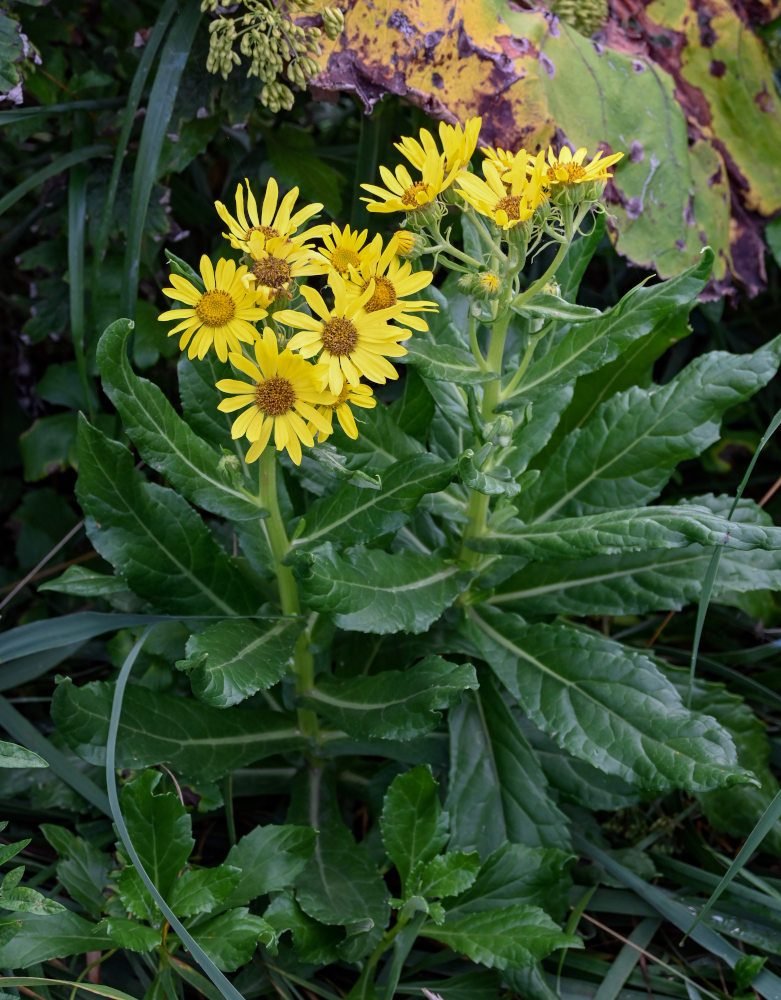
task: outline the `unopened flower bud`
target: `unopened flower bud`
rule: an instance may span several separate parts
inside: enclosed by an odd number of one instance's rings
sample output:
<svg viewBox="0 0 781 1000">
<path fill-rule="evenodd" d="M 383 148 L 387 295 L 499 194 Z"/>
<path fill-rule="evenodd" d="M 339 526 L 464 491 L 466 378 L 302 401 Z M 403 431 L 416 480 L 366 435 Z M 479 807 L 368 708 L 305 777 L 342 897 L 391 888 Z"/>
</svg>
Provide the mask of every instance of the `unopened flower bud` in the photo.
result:
<svg viewBox="0 0 781 1000">
<path fill-rule="evenodd" d="M 344 14 L 340 8 L 332 7 L 325 7 L 322 11 L 323 28 L 329 40 L 334 41 L 344 29 Z"/>
</svg>

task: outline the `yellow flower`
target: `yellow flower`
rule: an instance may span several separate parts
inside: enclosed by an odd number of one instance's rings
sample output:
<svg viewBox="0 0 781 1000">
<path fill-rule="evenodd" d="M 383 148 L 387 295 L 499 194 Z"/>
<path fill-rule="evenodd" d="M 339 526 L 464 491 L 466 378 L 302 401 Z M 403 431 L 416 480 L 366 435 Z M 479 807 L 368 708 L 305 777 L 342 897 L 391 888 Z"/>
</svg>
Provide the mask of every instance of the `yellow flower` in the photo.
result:
<svg viewBox="0 0 781 1000">
<path fill-rule="evenodd" d="M 358 429 L 349 404 L 365 408 L 373 408 L 377 405 L 371 387 L 363 383 L 353 386 L 347 382 L 332 403 L 317 408 L 328 423 L 329 427 L 328 433 L 324 433 L 318 428 L 318 440 L 325 440 L 333 431 L 332 420 L 335 413 L 340 425 L 346 434 L 353 439 L 358 437 Z M 310 430 L 315 430 L 314 425 L 310 425 Z"/>
<path fill-rule="evenodd" d="M 217 404 L 220 411 L 229 412 L 244 408 L 233 424 L 231 433 L 234 440 L 245 435 L 251 444 L 245 458 L 248 463 L 255 461 L 267 446 L 273 430 L 276 450 L 287 449 L 290 459 L 299 466 L 301 460 L 301 443 L 311 447 L 315 444 L 312 433 L 305 421 L 327 436 L 332 427 L 316 407 L 332 397 L 322 389 L 322 380 L 315 366 L 286 349 L 279 354 L 276 336 L 266 327 L 255 343 L 256 365 L 239 353 L 230 353 L 231 364 L 253 381 L 247 383 L 234 379 L 222 379 L 215 385 L 219 390 L 233 395 Z"/>
<path fill-rule="evenodd" d="M 430 154 L 441 155 L 447 175 L 443 189 L 450 185 L 458 172 L 467 167 L 473 154 L 479 137 L 481 117 L 469 118 L 463 128 L 459 125 L 451 125 L 443 122 L 439 123 L 439 135 L 443 150 L 441 154 L 431 133 L 425 129 L 420 129 L 420 142 L 411 137 L 402 137 L 401 142 L 394 144 L 415 168 L 422 171 L 426 159 Z"/>
<path fill-rule="evenodd" d="M 567 146 L 562 147 L 558 155 L 553 153 L 553 148 L 549 145 L 545 167 L 545 174 L 550 184 L 579 184 L 591 181 L 606 181 L 613 174 L 608 172 L 608 168 L 612 166 L 622 158 L 624 154 L 620 152 L 603 157 L 603 152 L 599 151 L 589 164 L 583 165 L 587 152 L 586 147 L 581 147 L 573 154 Z"/>
<path fill-rule="evenodd" d="M 426 152 L 425 158 L 420 169 L 423 178 L 414 182 L 407 168 L 402 163 L 395 168 L 395 174 L 382 164 L 379 169 L 387 190 L 375 185 L 362 183 L 361 187 L 383 200 L 378 201 L 370 198 L 360 198 L 367 203 L 368 212 L 390 212 L 397 211 L 412 212 L 432 204 L 440 193 L 449 185 L 450 180 L 445 181 L 443 160 L 435 148 Z"/>
<path fill-rule="evenodd" d="M 322 237 L 323 245 L 312 258 L 313 265 L 318 269 L 312 273 L 324 274 L 334 272 L 348 278 L 351 268 L 357 268 L 365 259 L 377 257 L 379 252 L 376 242 L 381 237 L 376 237 L 367 247 L 368 230 L 361 231 L 351 230 L 348 224 L 342 231 L 335 223 L 331 223 L 329 232 Z"/>
<path fill-rule="evenodd" d="M 506 230 L 532 217 L 535 209 L 547 196 L 547 190 L 542 183 L 541 173 L 542 165 L 542 154 L 538 155 L 531 177 L 527 175 L 527 156 L 522 150 L 514 159 L 511 171 L 502 176 L 496 166 L 488 160 L 483 161 L 484 181 L 473 174 L 462 173 L 457 179 L 461 194 L 465 200 L 481 214 L 490 217 L 497 225 Z"/>
<path fill-rule="evenodd" d="M 254 286 L 259 304 L 265 308 L 278 298 L 291 298 L 290 286 L 296 279 L 319 273 L 319 269 L 312 264 L 312 252 L 282 237 L 267 239 L 260 233 L 256 231 L 249 235 L 249 251 L 253 259 L 249 272 L 244 276 L 244 283 L 249 289 Z"/>
<path fill-rule="evenodd" d="M 237 267 L 233 260 L 219 259 L 215 271 L 209 258 L 203 254 L 200 263 L 200 271 L 206 289 L 203 293 L 188 280 L 176 274 L 169 275 L 172 286 L 162 290 L 168 297 L 185 304 L 187 308 L 174 309 L 164 312 L 157 318 L 161 321 L 182 320 L 168 332 L 168 337 L 181 332 L 180 349 L 184 350 L 189 343 L 188 357 L 202 359 L 213 344 L 220 361 L 227 360 L 228 350 L 240 352 L 240 341 L 253 344 L 258 334 L 251 322 L 264 318 L 268 313 L 257 306 L 255 293 L 244 286 L 243 279 L 247 272 L 246 266 Z"/>
<path fill-rule="evenodd" d="M 328 228 L 324 226 L 316 226 L 296 235 L 298 228 L 322 209 L 324 205 L 317 203 L 308 205 L 290 216 L 299 192 L 297 187 L 288 192 L 277 205 L 279 190 L 275 180 L 272 176 L 268 181 L 260 214 L 255 198 L 246 179 L 247 195 L 246 214 L 244 203 L 244 193 L 241 183 L 236 188 L 236 219 L 232 216 L 222 202 L 215 202 L 215 207 L 222 220 L 229 227 L 229 232 L 223 234 L 234 249 L 249 252 L 249 240 L 251 232 L 257 232 L 267 238 L 283 237 L 301 245 Z"/>
<path fill-rule="evenodd" d="M 493 164 L 501 174 L 510 169 L 515 159 L 516 154 L 501 148 L 485 147 L 481 147 L 480 149 L 487 161 Z"/>
<path fill-rule="evenodd" d="M 378 259 L 367 259 L 352 273 L 352 282 L 348 284 L 348 295 L 362 296 L 373 280 L 375 289 L 363 307 L 367 313 L 389 310 L 388 315 L 395 321 L 418 331 L 426 331 L 428 327 L 424 320 L 411 314 L 417 312 L 436 311 L 438 307 L 434 302 L 425 299 L 421 300 L 402 301 L 403 297 L 414 294 L 431 284 L 434 274 L 430 271 L 413 272 L 411 263 L 397 258 L 397 239 L 393 236 Z"/>
<path fill-rule="evenodd" d="M 401 229 L 396 231 L 391 235 L 396 239 L 397 247 L 397 253 L 401 256 L 407 256 L 416 246 L 417 239 L 415 234 L 409 230 Z"/>
<path fill-rule="evenodd" d="M 307 286 L 301 286 L 301 292 L 315 316 L 292 310 L 283 310 L 275 313 L 275 320 L 300 330 L 288 343 L 290 350 L 299 351 L 304 359 L 320 355 L 320 364 L 327 366 L 329 389 L 336 394 L 340 393 L 345 381 L 354 387 L 359 384 L 361 375 L 376 383 L 385 383 L 387 379 L 395 379 L 399 376 L 386 357 L 401 357 L 408 352 L 398 342 L 409 337 L 409 331 L 387 325 L 388 311 L 384 310 L 369 314 L 364 307 L 374 293 L 374 281 L 360 296 L 349 298 L 346 282 L 338 275 L 333 275 L 331 281 L 335 300 L 333 309 L 329 309 L 318 292 Z"/>
</svg>

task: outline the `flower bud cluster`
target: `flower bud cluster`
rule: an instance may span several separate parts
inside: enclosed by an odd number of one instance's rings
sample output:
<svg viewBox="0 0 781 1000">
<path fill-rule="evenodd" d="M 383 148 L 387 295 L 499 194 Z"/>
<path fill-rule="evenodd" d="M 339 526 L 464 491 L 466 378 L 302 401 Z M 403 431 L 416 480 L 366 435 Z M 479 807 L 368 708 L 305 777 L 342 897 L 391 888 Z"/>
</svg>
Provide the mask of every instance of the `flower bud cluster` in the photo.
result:
<svg viewBox="0 0 781 1000">
<path fill-rule="evenodd" d="M 333 41 L 344 28 L 344 16 L 340 8 L 326 7 L 321 11 L 323 27 L 298 25 L 292 18 L 309 11 L 316 0 L 283 0 L 278 5 L 272 0 L 242 0 L 231 16 L 225 16 L 218 0 L 202 0 L 201 10 L 218 16 L 210 25 L 210 46 L 206 69 L 226 79 L 236 65 L 240 65 L 243 57 L 249 61 L 247 76 L 258 78 L 263 85 L 259 95 L 261 103 L 274 113 L 284 108 L 288 110 L 293 106 L 293 88 L 304 89 L 320 70 L 317 58 L 321 52 L 319 40 L 324 32 Z"/>
</svg>

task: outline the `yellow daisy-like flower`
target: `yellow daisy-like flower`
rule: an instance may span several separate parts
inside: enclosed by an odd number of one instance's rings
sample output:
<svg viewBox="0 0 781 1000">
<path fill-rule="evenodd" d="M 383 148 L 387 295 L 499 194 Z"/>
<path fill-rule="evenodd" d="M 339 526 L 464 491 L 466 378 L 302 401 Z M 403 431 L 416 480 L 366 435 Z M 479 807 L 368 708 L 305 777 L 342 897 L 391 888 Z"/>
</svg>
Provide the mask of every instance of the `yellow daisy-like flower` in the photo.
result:
<svg viewBox="0 0 781 1000">
<path fill-rule="evenodd" d="M 343 385 L 342 390 L 331 403 L 318 407 L 319 411 L 329 424 L 329 432 L 325 433 L 310 424 L 310 430 L 318 429 L 318 440 L 325 440 L 333 431 L 332 419 L 335 414 L 344 432 L 352 439 L 356 439 L 358 435 L 358 429 L 350 405 L 366 408 L 375 408 L 376 400 L 370 387 L 363 382 L 355 386 L 348 384 Z"/>
<path fill-rule="evenodd" d="M 379 252 L 376 241 L 382 239 L 378 236 L 367 246 L 368 230 L 360 231 L 352 230 L 348 224 L 342 231 L 335 223 L 331 223 L 329 232 L 322 237 L 323 245 L 312 258 L 312 264 L 317 269 L 313 273 L 325 274 L 335 272 L 344 277 L 349 277 L 352 268 L 358 268 L 362 262 L 378 256 Z"/>
<path fill-rule="evenodd" d="M 429 300 L 416 300 L 402 301 L 405 296 L 414 294 L 431 284 L 434 272 L 428 271 L 413 272 L 411 262 L 401 261 L 397 255 L 397 241 L 393 236 L 378 260 L 366 260 L 352 274 L 352 282 L 348 284 L 348 294 L 359 296 L 364 294 L 373 280 L 374 284 L 373 293 L 363 306 L 367 313 L 389 310 L 388 315 L 395 321 L 418 331 L 425 331 L 429 328 L 423 319 L 412 314 L 416 312 L 437 311 L 437 304 Z"/>
<path fill-rule="evenodd" d="M 170 274 L 171 287 L 161 289 L 165 295 L 184 304 L 188 307 L 165 311 L 157 318 L 161 321 L 176 320 L 182 321 L 167 333 L 169 337 L 181 332 L 180 349 L 184 350 L 189 343 L 188 355 L 190 359 L 204 357 L 213 344 L 220 361 L 227 360 L 229 349 L 238 353 L 241 349 L 239 341 L 252 344 L 258 334 L 252 323 L 265 317 L 266 311 L 256 305 L 256 294 L 245 287 L 243 279 L 247 272 L 246 266 L 237 267 L 233 260 L 220 259 L 214 269 L 208 256 L 202 255 L 200 263 L 200 272 L 206 289 L 203 293 L 188 280 L 176 274 Z"/>
<path fill-rule="evenodd" d="M 273 430 L 275 447 L 280 451 L 286 449 L 292 461 L 299 466 L 301 459 L 301 443 L 313 447 L 314 441 L 310 425 L 327 436 L 331 431 L 331 424 L 320 412 L 317 405 L 329 402 L 332 396 L 323 390 L 321 377 L 314 366 L 287 349 L 279 353 L 276 336 L 269 328 L 265 328 L 262 337 L 255 342 L 256 365 L 239 353 L 230 353 L 231 364 L 253 381 L 247 383 L 234 379 L 222 379 L 215 385 L 219 390 L 233 395 L 217 404 L 220 411 L 229 412 L 244 408 L 233 424 L 231 433 L 234 440 L 244 435 L 252 443 L 244 459 L 249 463 L 255 461 L 267 446 Z"/>
<path fill-rule="evenodd" d="M 394 144 L 413 166 L 422 171 L 426 159 L 431 154 L 443 156 L 446 177 L 443 190 L 451 184 L 457 173 L 468 166 L 478 141 L 481 124 L 481 117 L 467 119 L 464 127 L 440 122 L 439 127 L 439 135 L 442 146 L 442 154 L 431 134 L 427 129 L 420 129 L 420 142 L 412 137 L 402 137 L 401 142 Z"/>
<path fill-rule="evenodd" d="M 388 189 L 362 182 L 361 187 L 382 200 L 361 197 L 367 204 L 367 210 L 373 212 L 388 212 L 403 211 L 409 213 L 425 207 L 433 203 L 439 194 L 449 186 L 451 179 L 445 180 L 443 159 L 435 148 L 427 152 L 421 167 L 422 178 L 414 182 L 408 170 L 403 164 L 396 166 L 394 175 L 386 166 L 380 165 L 380 174 Z"/>
<path fill-rule="evenodd" d="M 480 150 L 488 162 L 492 163 L 497 169 L 502 174 L 511 168 L 515 159 L 517 154 L 501 148 L 485 147 L 480 147 Z"/>
<path fill-rule="evenodd" d="M 463 198 L 481 214 L 489 217 L 500 227 L 507 230 L 530 218 L 536 208 L 547 196 L 547 189 L 542 183 L 542 153 L 538 157 L 532 175 L 527 176 L 526 153 L 522 151 L 515 157 L 511 170 L 503 176 L 494 164 L 487 160 L 483 161 L 484 181 L 473 174 L 460 174 L 457 180 Z"/>
<path fill-rule="evenodd" d="M 222 233 L 234 249 L 249 252 L 249 241 L 251 233 L 256 232 L 268 239 L 283 237 L 300 245 L 328 230 L 326 226 L 316 226 L 297 234 L 298 228 L 324 208 L 320 203 L 311 204 L 290 215 L 300 190 L 296 187 L 288 192 L 277 205 L 279 193 L 277 182 L 271 176 L 267 185 L 260 213 L 254 196 L 246 177 L 247 198 L 246 213 L 244 202 L 244 193 L 241 183 L 236 188 L 236 217 L 234 218 L 222 202 L 215 202 L 215 207 L 222 220 L 229 227 L 229 233 Z"/>
<path fill-rule="evenodd" d="M 288 347 L 308 359 L 320 354 L 320 365 L 327 365 L 329 389 L 336 394 L 340 393 L 345 382 L 357 387 L 362 376 L 373 382 L 384 383 L 389 379 L 396 379 L 399 375 L 386 358 L 403 356 L 407 350 L 398 342 L 411 336 L 409 331 L 390 326 L 385 320 L 391 318 L 386 310 L 367 313 L 364 308 L 374 292 L 374 282 L 359 296 L 350 297 L 345 281 L 338 275 L 333 275 L 331 280 L 335 300 L 333 310 L 327 307 L 319 292 L 309 286 L 302 286 L 301 292 L 315 316 L 292 310 L 285 310 L 275 313 L 275 320 L 300 330 L 289 341 Z"/>
<path fill-rule="evenodd" d="M 278 298 L 291 297 L 289 290 L 291 285 L 296 279 L 320 273 L 319 268 L 313 265 L 311 251 L 281 237 L 267 239 L 260 233 L 256 231 L 250 234 L 249 249 L 253 262 L 248 272 L 243 279 L 246 286 L 255 289 L 258 303 L 263 307 L 267 307 Z"/>
<path fill-rule="evenodd" d="M 614 175 L 607 170 L 622 158 L 624 154 L 620 152 L 606 156 L 600 150 L 588 164 L 583 165 L 587 152 L 586 147 L 581 147 L 573 154 L 569 148 L 564 145 L 557 155 L 549 145 L 545 167 L 545 174 L 550 184 L 580 184 L 592 181 L 605 181 Z"/>
</svg>

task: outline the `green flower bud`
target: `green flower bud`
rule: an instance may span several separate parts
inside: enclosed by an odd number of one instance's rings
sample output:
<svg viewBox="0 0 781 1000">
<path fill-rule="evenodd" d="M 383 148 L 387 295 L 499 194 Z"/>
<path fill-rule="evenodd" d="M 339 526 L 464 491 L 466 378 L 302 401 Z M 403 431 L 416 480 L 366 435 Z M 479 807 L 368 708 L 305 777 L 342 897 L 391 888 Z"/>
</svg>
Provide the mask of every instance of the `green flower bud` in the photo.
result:
<svg viewBox="0 0 781 1000">
<path fill-rule="evenodd" d="M 344 29 L 344 14 L 340 8 L 325 7 L 322 11 L 323 28 L 327 36 L 331 41 L 335 40 Z"/>
</svg>

